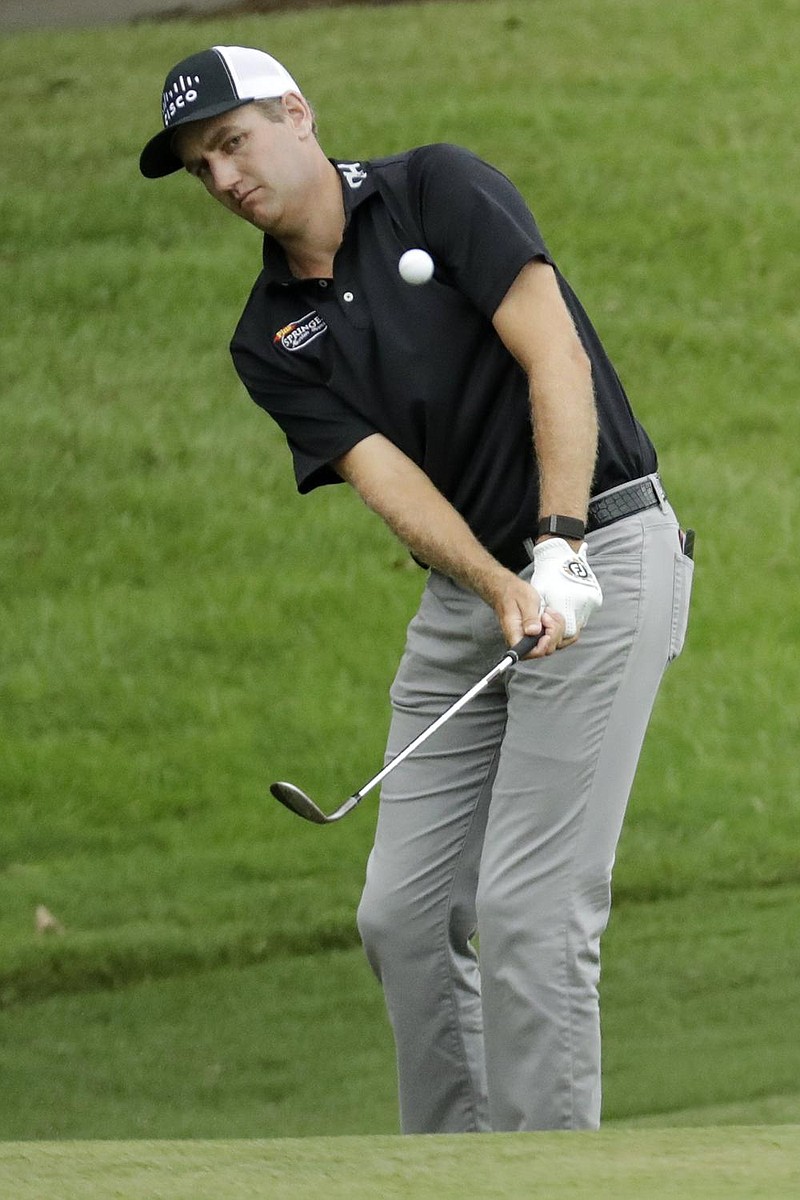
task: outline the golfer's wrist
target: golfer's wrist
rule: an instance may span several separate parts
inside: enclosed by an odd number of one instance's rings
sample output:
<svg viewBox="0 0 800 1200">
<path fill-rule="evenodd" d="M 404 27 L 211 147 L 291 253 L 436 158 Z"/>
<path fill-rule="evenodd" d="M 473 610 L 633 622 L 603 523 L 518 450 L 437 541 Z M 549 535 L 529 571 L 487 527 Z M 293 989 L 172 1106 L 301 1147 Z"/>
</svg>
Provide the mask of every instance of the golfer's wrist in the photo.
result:
<svg viewBox="0 0 800 1200">
<path fill-rule="evenodd" d="M 586 522 L 584 518 L 555 512 L 551 512 L 541 517 L 537 526 L 537 539 L 542 537 L 549 536 L 559 537 L 571 544 L 576 541 L 580 544 L 585 540 L 586 532 Z"/>
<path fill-rule="evenodd" d="M 565 542 L 577 553 L 582 545 L 583 543 L 583 539 L 577 538 L 579 539 L 564 537 L 563 536 L 559 539 Z M 551 539 L 560 536 L 555 534 L 545 534 L 536 538 L 535 544 L 539 544 Z"/>
</svg>

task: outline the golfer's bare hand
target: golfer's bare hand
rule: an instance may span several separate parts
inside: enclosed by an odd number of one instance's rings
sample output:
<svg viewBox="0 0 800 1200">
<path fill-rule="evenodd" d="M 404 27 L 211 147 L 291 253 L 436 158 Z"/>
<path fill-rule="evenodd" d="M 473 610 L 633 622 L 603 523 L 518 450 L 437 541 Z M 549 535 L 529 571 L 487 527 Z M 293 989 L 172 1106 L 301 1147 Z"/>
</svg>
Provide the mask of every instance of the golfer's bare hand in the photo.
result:
<svg viewBox="0 0 800 1200">
<path fill-rule="evenodd" d="M 577 640 L 576 638 L 565 639 L 565 621 L 561 615 L 548 609 L 540 613 L 541 601 L 538 592 L 526 581 L 510 574 L 505 581 L 502 590 L 494 598 L 493 605 L 508 645 L 512 646 L 526 636 L 542 635 L 536 646 L 526 658 L 539 658 L 547 656 Z"/>
</svg>

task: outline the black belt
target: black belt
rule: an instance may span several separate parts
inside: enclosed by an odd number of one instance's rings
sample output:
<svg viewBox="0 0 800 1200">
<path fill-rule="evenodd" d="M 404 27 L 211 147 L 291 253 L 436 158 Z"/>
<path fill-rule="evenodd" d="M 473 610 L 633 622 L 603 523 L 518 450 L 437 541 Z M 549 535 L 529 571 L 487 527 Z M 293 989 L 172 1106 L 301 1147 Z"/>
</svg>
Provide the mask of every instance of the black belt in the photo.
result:
<svg viewBox="0 0 800 1200">
<path fill-rule="evenodd" d="M 587 532 L 592 532 L 662 503 L 666 496 L 650 476 L 632 482 L 591 500 L 588 506 Z M 517 573 L 530 563 L 532 555 L 526 550 L 526 543 L 516 543 L 499 548 L 493 552 L 496 558 Z M 533 539 L 527 539 L 527 544 L 533 545 Z"/>
<path fill-rule="evenodd" d="M 588 508 L 587 533 L 613 524 L 617 521 L 660 504 L 664 497 L 651 478 L 647 477 L 633 482 L 609 493 L 590 500 Z"/>
</svg>

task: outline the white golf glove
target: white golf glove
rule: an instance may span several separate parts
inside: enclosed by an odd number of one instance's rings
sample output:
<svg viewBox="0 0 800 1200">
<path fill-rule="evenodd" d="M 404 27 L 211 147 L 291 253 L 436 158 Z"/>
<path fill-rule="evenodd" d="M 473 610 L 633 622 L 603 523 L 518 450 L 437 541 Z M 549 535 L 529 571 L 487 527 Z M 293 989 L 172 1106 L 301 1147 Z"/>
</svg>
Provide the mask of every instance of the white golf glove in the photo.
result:
<svg viewBox="0 0 800 1200">
<path fill-rule="evenodd" d="M 564 539 L 553 537 L 534 545 L 534 572 L 530 582 L 539 594 L 545 607 L 560 613 L 566 619 L 565 637 L 574 637 L 584 626 L 593 612 L 602 605 L 602 590 L 587 560 L 587 546 L 585 541 L 576 553 Z"/>
</svg>

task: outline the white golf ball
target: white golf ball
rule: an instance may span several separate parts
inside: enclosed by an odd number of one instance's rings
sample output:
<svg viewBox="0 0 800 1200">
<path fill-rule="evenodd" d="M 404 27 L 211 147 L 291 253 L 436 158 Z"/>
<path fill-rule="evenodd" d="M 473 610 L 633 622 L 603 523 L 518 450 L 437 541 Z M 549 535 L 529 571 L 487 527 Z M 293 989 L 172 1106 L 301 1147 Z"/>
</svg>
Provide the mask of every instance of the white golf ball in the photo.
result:
<svg viewBox="0 0 800 1200">
<path fill-rule="evenodd" d="M 434 271 L 434 262 L 430 255 L 423 249 L 416 248 L 407 250 L 401 257 L 398 264 L 398 269 L 403 281 L 414 286 L 426 283 L 432 278 Z"/>
</svg>

